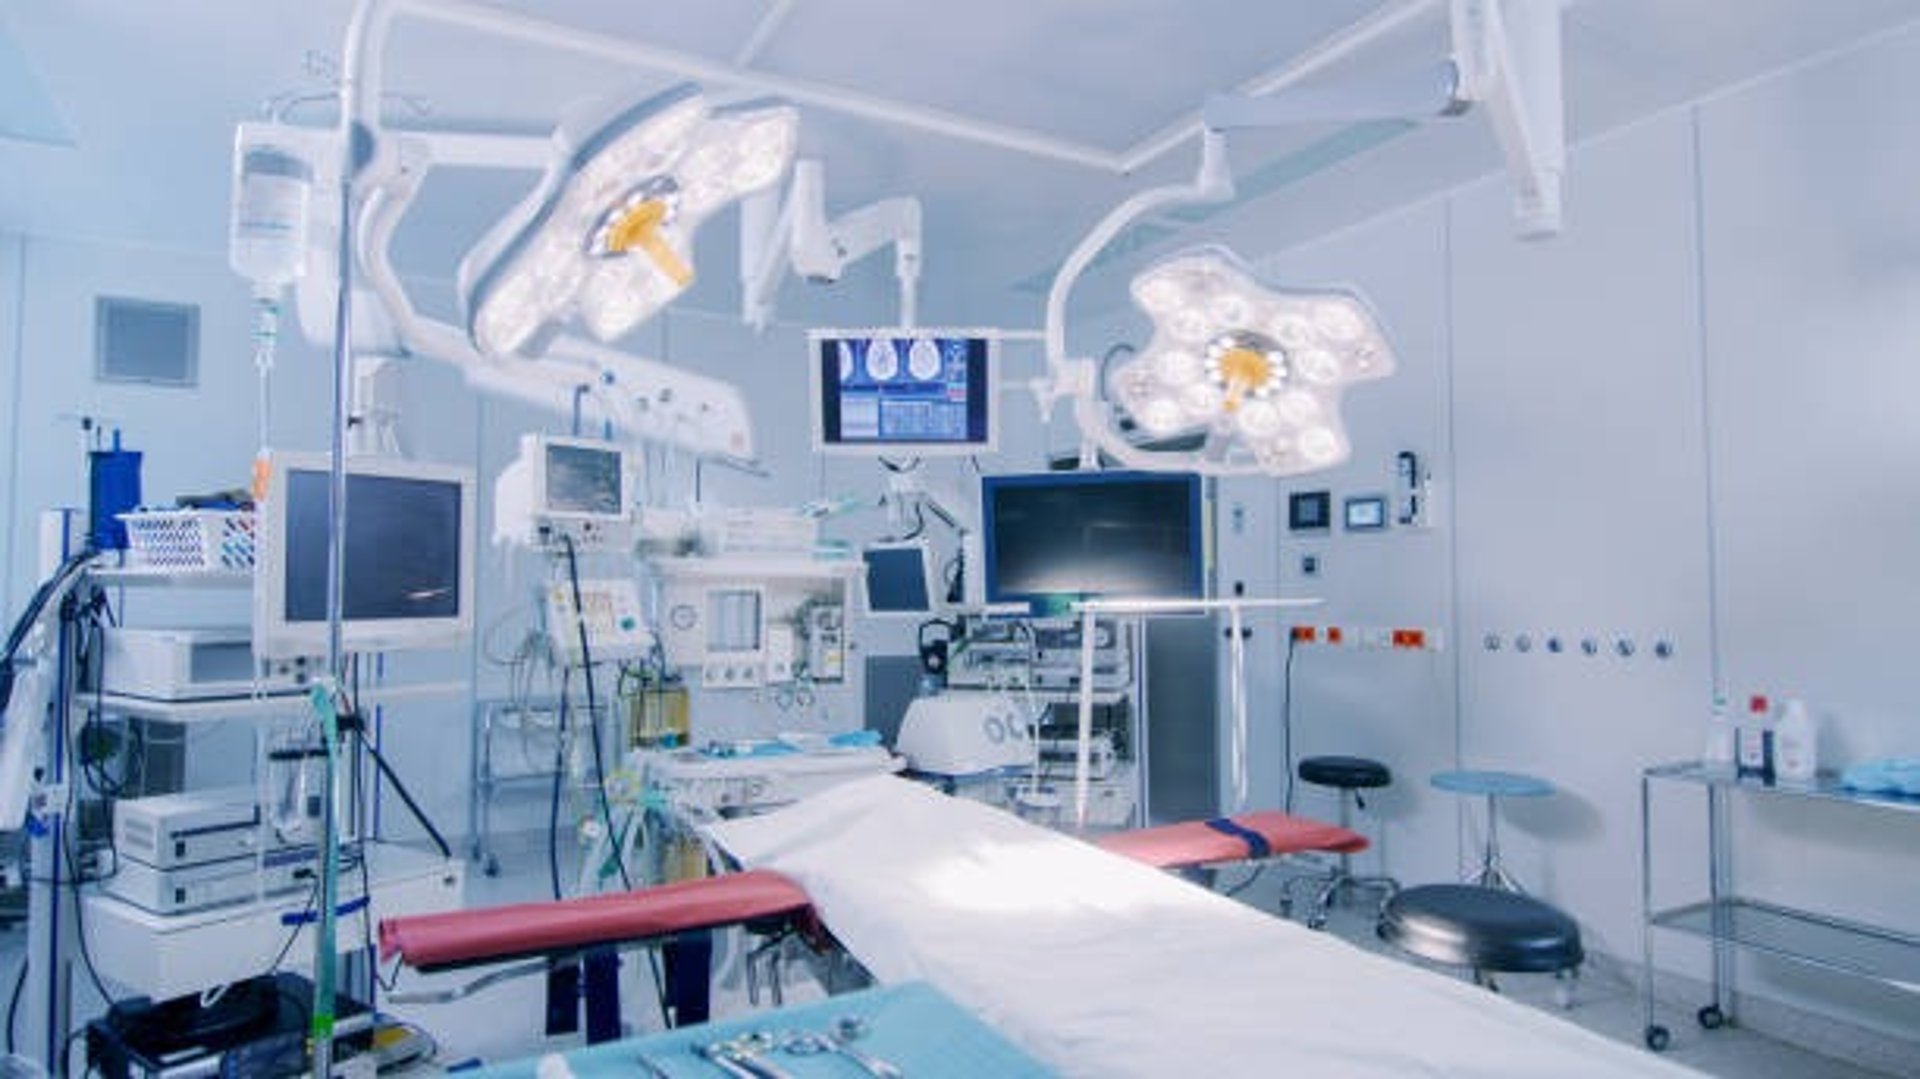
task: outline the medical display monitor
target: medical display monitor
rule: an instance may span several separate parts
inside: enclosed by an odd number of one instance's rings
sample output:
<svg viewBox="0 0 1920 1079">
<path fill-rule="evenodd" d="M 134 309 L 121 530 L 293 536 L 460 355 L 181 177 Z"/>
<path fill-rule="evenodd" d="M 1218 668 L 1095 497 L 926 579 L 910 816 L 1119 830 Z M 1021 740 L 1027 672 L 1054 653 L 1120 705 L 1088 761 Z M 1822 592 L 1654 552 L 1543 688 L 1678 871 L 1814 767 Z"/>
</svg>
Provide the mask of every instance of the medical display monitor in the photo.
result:
<svg viewBox="0 0 1920 1079">
<path fill-rule="evenodd" d="M 1204 598 L 1206 541 L 1201 480 L 1195 474 L 1091 471 L 984 477 L 982 491 L 986 597 L 989 603 L 1025 602 L 1046 610 L 1082 598 Z"/>
<path fill-rule="evenodd" d="M 453 646 L 472 631 L 474 594 L 474 480 L 472 470 L 450 466 L 384 459 L 355 459 L 348 461 L 343 525 L 344 549 L 342 644 L 346 650 L 366 652 Z M 254 651 L 263 658 L 324 654 L 327 641 L 328 508 L 331 477 L 326 455 L 275 453 L 268 492 L 258 511 L 254 597 Z"/>
<path fill-rule="evenodd" d="M 619 446 L 590 440 L 543 437 L 536 477 L 536 504 L 545 516 L 615 520 L 626 518 L 626 478 L 628 470 L 625 452 Z"/>
<path fill-rule="evenodd" d="M 865 609 L 867 614 L 875 616 L 927 616 L 933 613 L 936 592 L 934 587 L 929 548 L 924 543 L 902 542 L 869 545 L 861 551 L 866 570 Z"/>
<path fill-rule="evenodd" d="M 998 338 L 988 331 L 884 328 L 859 330 L 815 330 L 810 335 L 809 377 L 815 451 L 826 453 L 912 456 L 976 454 L 993 450 L 997 443 Z"/>
</svg>

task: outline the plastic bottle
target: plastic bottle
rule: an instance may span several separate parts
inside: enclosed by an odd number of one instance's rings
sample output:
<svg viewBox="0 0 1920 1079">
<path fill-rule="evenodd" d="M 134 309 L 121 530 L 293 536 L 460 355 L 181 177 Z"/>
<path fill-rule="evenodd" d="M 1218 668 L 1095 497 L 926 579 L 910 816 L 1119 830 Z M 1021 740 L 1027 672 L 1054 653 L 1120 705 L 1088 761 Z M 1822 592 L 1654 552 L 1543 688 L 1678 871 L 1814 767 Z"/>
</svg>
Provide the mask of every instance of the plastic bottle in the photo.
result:
<svg viewBox="0 0 1920 1079">
<path fill-rule="evenodd" d="M 1803 700 L 1791 697 L 1783 705 L 1775 731 L 1775 762 L 1777 775 L 1783 781 L 1806 784 L 1813 782 L 1818 771 L 1818 727 Z"/>
<path fill-rule="evenodd" d="M 1765 696 L 1756 695 L 1750 698 L 1748 715 L 1737 730 L 1736 773 L 1741 779 L 1754 779 L 1769 783 L 1775 779 L 1775 759 L 1774 730 L 1768 700 Z"/>
<path fill-rule="evenodd" d="M 1701 760 L 1703 769 L 1717 775 L 1733 775 L 1736 770 L 1736 728 L 1727 712 L 1727 702 L 1724 696 L 1716 694 L 1714 699 Z"/>
</svg>

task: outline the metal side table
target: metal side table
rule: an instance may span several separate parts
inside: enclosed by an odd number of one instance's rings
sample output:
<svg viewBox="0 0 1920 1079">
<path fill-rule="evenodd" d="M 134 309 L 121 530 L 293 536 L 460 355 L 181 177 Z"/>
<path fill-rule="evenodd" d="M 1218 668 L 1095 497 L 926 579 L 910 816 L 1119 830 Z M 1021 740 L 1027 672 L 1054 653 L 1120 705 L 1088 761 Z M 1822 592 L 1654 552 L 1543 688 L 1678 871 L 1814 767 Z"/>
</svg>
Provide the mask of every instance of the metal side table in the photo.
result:
<svg viewBox="0 0 1920 1079">
<path fill-rule="evenodd" d="M 1733 1021 L 1734 948 L 1740 948 L 1898 986 L 1920 986 L 1920 936 L 1738 896 L 1733 889 L 1730 794 L 1819 801 L 1906 814 L 1920 823 L 1920 798 L 1852 791 L 1828 773 L 1809 784 L 1768 783 L 1710 770 L 1693 761 L 1648 767 L 1641 779 L 1644 1043 L 1652 1050 L 1664 1050 L 1670 1043 L 1670 1030 L 1656 1022 L 1653 955 L 1655 929 L 1667 929 L 1709 940 L 1713 948 L 1712 999 L 1695 1014 L 1702 1028 L 1715 1029 Z M 1704 901 L 1659 910 L 1653 909 L 1651 797 L 1655 782 L 1692 784 L 1705 791 L 1708 813 L 1709 892 Z"/>
</svg>

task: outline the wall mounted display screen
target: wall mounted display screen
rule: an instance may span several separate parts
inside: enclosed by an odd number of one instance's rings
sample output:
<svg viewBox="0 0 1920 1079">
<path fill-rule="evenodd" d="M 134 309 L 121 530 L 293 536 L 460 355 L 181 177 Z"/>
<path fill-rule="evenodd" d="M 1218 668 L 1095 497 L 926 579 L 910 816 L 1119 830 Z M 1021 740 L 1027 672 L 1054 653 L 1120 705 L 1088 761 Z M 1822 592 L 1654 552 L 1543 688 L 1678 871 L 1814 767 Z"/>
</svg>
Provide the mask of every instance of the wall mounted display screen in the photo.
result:
<svg viewBox="0 0 1920 1079">
<path fill-rule="evenodd" d="M 813 331 L 810 335 L 810 385 L 815 450 L 828 453 L 913 456 L 988 452 L 997 445 L 997 339 L 982 330 L 886 329 Z"/>
<path fill-rule="evenodd" d="M 1204 598 L 1205 591 L 1206 537 L 1201 479 L 1194 474 L 1125 472 L 1060 472 L 1040 474 L 984 477 L 982 491 L 986 597 L 989 602 L 1051 603 L 1079 598 Z"/>
</svg>

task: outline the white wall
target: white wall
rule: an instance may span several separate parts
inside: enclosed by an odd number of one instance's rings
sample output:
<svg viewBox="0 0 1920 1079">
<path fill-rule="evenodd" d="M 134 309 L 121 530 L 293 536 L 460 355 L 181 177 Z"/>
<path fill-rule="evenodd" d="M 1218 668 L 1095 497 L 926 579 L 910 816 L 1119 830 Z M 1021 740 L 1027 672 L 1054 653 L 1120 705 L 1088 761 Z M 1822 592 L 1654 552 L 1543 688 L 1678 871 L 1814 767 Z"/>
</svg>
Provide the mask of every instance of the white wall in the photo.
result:
<svg viewBox="0 0 1920 1079">
<path fill-rule="evenodd" d="M 19 450 L 20 415 L 18 409 L 20 339 L 24 329 L 21 306 L 24 296 L 24 239 L 16 234 L 0 233 L 0 418 L 4 418 L 7 436 L 0 448 L 6 458 L 0 469 L 0 532 L 0 567 L 10 571 L 0 573 L 0 610 L 10 619 L 15 611 L 15 591 L 23 586 L 13 578 L 11 553 L 21 517 L 16 508 L 21 457 Z"/>
<path fill-rule="evenodd" d="M 1266 260 L 1263 268 L 1298 279 L 1348 278 L 1374 298 L 1403 357 L 1392 388 L 1360 387 L 1348 398 L 1357 456 L 1343 469 L 1280 489 L 1331 488 L 1337 496 L 1385 487 L 1395 449 L 1431 452 L 1442 498 L 1434 532 L 1331 536 L 1305 544 L 1274 526 L 1283 589 L 1318 592 L 1355 621 L 1452 625 L 1448 652 L 1429 673 L 1402 655 L 1317 649 L 1295 657 L 1295 737 L 1301 752 L 1357 751 L 1385 759 L 1400 775 L 1384 811 L 1388 867 L 1406 880 L 1442 879 L 1479 850 L 1481 814 L 1425 787 L 1431 770 L 1454 765 L 1527 771 L 1554 781 L 1557 796 L 1503 806 L 1506 860 L 1528 886 L 1579 916 L 1593 949 L 1637 961 L 1640 939 L 1639 771 L 1648 764 L 1697 756 L 1713 695 L 1802 694 L 1827 723 L 1826 753 L 1833 762 L 1919 753 L 1905 633 L 1920 587 L 1904 556 L 1920 542 L 1920 505 L 1905 494 L 1916 459 L 1916 293 L 1920 291 L 1920 147 L 1904 109 L 1920 89 L 1920 35 L 1906 33 L 1764 80 L 1575 147 L 1568 171 L 1566 234 L 1542 245 L 1511 240 L 1506 183 L 1497 177 Z M 1735 877 L 1750 893 L 1916 932 L 1912 821 L 1785 800 L 1740 805 Z M 1744 988 L 1910 1038 L 1920 1031 L 1920 1001 L 1853 981 L 1759 960 L 1743 962 Z M 1706 858 L 1698 791 L 1680 791 L 1658 803 L 1656 870 L 1663 903 L 1700 897 Z M 1656 953 L 1663 967 L 1701 975 L 1703 949 L 1665 934 Z M 1326 574 L 1316 583 L 1289 576 L 1302 546 L 1323 552 Z"/>
</svg>

